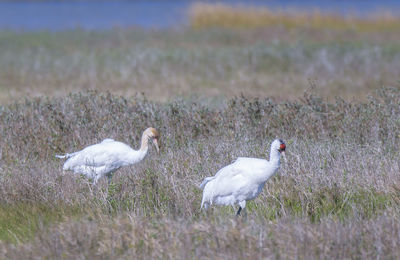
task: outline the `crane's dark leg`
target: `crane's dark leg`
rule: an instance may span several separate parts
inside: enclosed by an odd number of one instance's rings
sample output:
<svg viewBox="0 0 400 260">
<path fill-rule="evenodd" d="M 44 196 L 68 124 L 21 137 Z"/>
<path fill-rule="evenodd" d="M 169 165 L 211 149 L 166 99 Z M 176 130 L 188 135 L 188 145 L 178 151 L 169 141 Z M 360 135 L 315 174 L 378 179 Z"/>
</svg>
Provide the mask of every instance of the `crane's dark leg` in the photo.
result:
<svg viewBox="0 0 400 260">
<path fill-rule="evenodd" d="M 241 206 L 240 206 L 236 214 L 236 216 L 240 216 L 240 215 L 242 208 Z"/>
<path fill-rule="evenodd" d="M 244 211 L 246 205 L 246 201 L 244 200 L 245 201 L 241 201 L 237 204 L 239 204 L 239 208 L 237 212 L 236 216 L 239 216 L 243 208 Z"/>
</svg>

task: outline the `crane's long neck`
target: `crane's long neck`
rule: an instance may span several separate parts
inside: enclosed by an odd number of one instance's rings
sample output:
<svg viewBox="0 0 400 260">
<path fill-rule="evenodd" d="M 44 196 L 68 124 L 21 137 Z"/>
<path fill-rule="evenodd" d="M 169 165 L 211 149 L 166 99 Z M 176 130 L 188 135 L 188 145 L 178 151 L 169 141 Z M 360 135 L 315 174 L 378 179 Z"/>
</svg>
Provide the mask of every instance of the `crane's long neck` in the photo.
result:
<svg viewBox="0 0 400 260">
<path fill-rule="evenodd" d="M 280 152 L 275 148 L 271 148 L 270 154 L 270 158 L 268 162 L 265 166 L 263 173 L 258 175 L 257 177 L 257 181 L 261 184 L 264 185 L 266 181 L 274 175 L 275 175 L 280 165 Z"/>
<path fill-rule="evenodd" d="M 143 133 L 141 141 L 141 146 L 139 150 L 139 151 L 144 153 L 146 154 L 148 150 L 148 148 L 149 136 L 145 133 Z"/>
<path fill-rule="evenodd" d="M 135 164 L 135 163 L 139 162 L 145 158 L 143 157 L 146 157 L 147 152 L 149 148 L 149 144 L 148 146 L 149 140 L 149 136 L 143 132 L 141 144 L 139 150 L 133 150 L 133 149 L 128 153 L 126 155 L 126 161 L 127 165 Z"/>
<path fill-rule="evenodd" d="M 271 176 L 275 174 L 278 169 L 280 165 L 280 159 L 281 155 L 279 151 L 275 148 L 272 148 L 271 146 L 270 157 L 269 164 L 271 168 L 270 167 L 271 172 Z"/>
<path fill-rule="evenodd" d="M 270 160 L 268 160 L 272 163 L 277 164 L 278 167 L 280 164 L 280 156 L 281 156 L 280 152 L 276 149 L 272 147 L 271 146 L 270 156 Z"/>
</svg>

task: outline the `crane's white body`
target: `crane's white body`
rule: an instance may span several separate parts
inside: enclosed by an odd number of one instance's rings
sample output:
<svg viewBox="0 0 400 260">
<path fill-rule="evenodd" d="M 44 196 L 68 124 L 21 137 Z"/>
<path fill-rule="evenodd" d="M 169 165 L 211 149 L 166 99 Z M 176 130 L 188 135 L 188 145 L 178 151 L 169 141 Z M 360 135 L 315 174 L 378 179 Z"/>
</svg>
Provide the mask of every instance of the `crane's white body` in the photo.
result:
<svg viewBox="0 0 400 260">
<path fill-rule="evenodd" d="M 280 151 L 280 144 L 285 144 L 280 140 L 275 140 L 271 146 L 270 160 L 254 158 L 240 157 L 231 164 L 226 166 L 218 171 L 215 176 L 205 178 L 200 187 L 204 189 L 201 207 L 207 208 L 214 203 L 220 205 L 232 205 L 239 204 L 240 207 L 238 213 L 238 215 L 243 208 L 244 210 L 247 201 L 255 199 L 261 192 L 267 180 L 276 173 L 280 165 L 280 156 L 282 151 Z"/>
<path fill-rule="evenodd" d="M 80 151 L 65 155 L 65 157 L 69 159 L 64 163 L 63 168 L 65 171 L 69 170 L 75 173 L 84 175 L 89 178 L 94 180 L 94 184 L 102 177 L 108 174 L 112 174 L 116 170 L 123 166 L 127 166 L 142 161 L 146 155 L 147 150 L 143 151 L 139 150 L 137 151 L 125 144 L 121 142 L 115 141 L 112 139 L 105 139 L 100 143 L 89 146 Z"/>
<path fill-rule="evenodd" d="M 142 141 L 142 145 L 139 150 L 135 150 L 126 144 L 112 139 L 105 139 L 100 143 L 89 146 L 80 151 L 63 155 L 55 155 L 59 158 L 68 158 L 63 167 L 63 171 L 72 171 L 77 174 L 81 174 L 93 180 L 95 185 L 99 179 L 105 176 L 111 177 L 112 173 L 121 167 L 131 165 L 139 162 L 145 158 L 148 150 L 148 139 L 153 138 L 150 132 L 146 130 L 143 134 Z M 156 146 L 158 151 L 158 143 L 155 141 Z"/>
</svg>

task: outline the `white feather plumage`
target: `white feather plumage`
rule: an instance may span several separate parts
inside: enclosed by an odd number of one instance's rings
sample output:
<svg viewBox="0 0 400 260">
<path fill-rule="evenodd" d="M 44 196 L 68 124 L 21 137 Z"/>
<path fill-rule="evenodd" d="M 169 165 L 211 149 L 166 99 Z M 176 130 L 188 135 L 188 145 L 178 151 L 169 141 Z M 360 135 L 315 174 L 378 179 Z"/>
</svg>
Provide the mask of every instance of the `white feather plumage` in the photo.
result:
<svg viewBox="0 0 400 260">
<path fill-rule="evenodd" d="M 140 162 L 146 156 L 148 149 L 148 141 L 152 139 L 158 152 L 158 141 L 159 135 L 156 129 L 152 128 L 148 128 L 143 132 L 141 148 L 137 150 L 132 149 L 131 147 L 121 142 L 116 141 L 112 139 L 105 139 L 100 143 L 89 146 L 80 151 L 63 155 L 56 155 L 57 158 L 67 158 L 67 160 L 63 166 L 63 170 L 67 171 L 69 170 L 75 173 L 84 175 L 93 180 L 94 184 L 101 178 L 106 175 L 111 177 L 112 173 L 121 167 L 131 165 Z"/>
<path fill-rule="evenodd" d="M 271 145 L 270 160 L 254 158 L 240 157 L 231 164 L 226 166 L 218 171 L 215 176 L 205 178 L 199 187 L 203 189 L 203 195 L 201 207 L 206 209 L 214 203 L 220 205 L 233 205 L 237 204 L 240 206 L 237 214 L 240 214 L 240 211 L 245 208 L 246 201 L 255 199 L 261 192 L 266 181 L 277 172 L 280 165 L 280 159 L 281 153 L 284 153 L 286 147 L 283 141 L 279 139 L 275 139 Z"/>
</svg>

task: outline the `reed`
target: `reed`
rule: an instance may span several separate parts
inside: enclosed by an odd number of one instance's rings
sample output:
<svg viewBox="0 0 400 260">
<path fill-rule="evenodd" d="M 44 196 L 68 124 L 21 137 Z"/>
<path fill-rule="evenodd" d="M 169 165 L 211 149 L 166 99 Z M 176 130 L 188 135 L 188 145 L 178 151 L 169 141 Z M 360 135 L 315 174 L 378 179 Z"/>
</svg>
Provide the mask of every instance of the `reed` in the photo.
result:
<svg viewBox="0 0 400 260">
<path fill-rule="evenodd" d="M 255 8 L 242 6 L 233 6 L 222 4 L 194 3 L 189 10 L 190 23 L 193 28 L 223 27 L 232 28 L 246 28 L 269 27 L 281 26 L 291 30 L 302 28 L 307 28 L 317 30 L 347 30 L 361 32 L 388 31 L 398 31 L 400 28 L 400 18 L 390 14 L 390 12 L 373 14 L 366 17 L 354 15 L 349 15 L 345 16 L 331 13 L 323 13 L 317 10 L 309 12 L 297 10 L 277 11 L 262 7 Z"/>
</svg>

